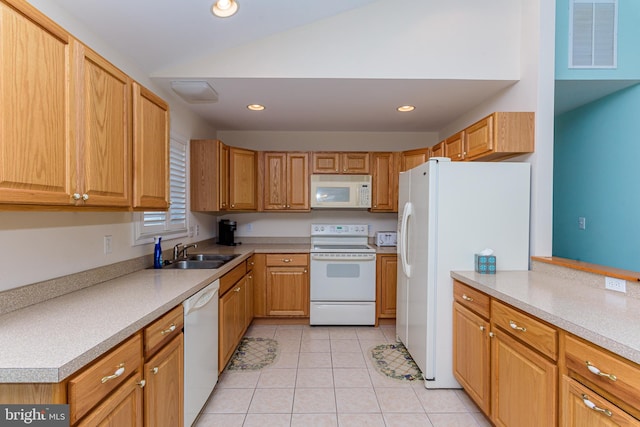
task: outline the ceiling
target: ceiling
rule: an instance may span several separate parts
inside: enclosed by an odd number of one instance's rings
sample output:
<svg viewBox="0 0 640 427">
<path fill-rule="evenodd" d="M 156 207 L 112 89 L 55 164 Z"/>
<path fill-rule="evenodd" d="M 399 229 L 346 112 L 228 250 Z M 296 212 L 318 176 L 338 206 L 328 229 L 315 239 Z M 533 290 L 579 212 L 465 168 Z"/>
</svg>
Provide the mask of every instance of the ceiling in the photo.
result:
<svg viewBox="0 0 640 427">
<path fill-rule="evenodd" d="M 217 130 L 344 131 L 406 131 L 411 132 L 438 131 L 458 117 L 515 82 L 502 80 L 458 80 L 334 78 L 219 78 L 203 75 L 219 95 L 219 102 L 206 104 L 183 104 L 188 108 L 205 119 Z M 203 56 L 225 51 L 279 33 L 363 7 L 380 0 L 239 0 L 239 12 L 231 18 L 215 18 L 209 11 L 214 0 L 56 0 L 57 4 L 149 76 L 160 70 L 191 62 Z M 153 78 L 154 82 L 171 94 L 169 83 L 177 78 Z M 394 108 L 404 104 L 416 105 L 416 110 L 410 113 L 398 113 Z M 248 111 L 245 105 L 253 103 L 266 104 L 266 110 L 259 112 Z"/>
</svg>

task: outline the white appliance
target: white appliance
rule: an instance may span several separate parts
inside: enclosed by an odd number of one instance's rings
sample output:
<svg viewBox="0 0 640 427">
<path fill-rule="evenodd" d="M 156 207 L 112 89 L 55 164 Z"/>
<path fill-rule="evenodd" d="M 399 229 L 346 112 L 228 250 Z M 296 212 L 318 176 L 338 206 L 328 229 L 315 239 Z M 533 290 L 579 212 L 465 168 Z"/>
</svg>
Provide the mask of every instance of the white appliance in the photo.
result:
<svg viewBox="0 0 640 427">
<path fill-rule="evenodd" d="M 375 249 L 368 245 L 368 225 L 356 224 L 345 225 L 335 224 L 311 224 L 310 297 L 310 325 L 375 325 L 376 270 L 376 258 Z"/>
<path fill-rule="evenodd" d="M 311 208 L 371 208 L 371 175 L 346 175 L 316 174 L 311 176 Z"/>
<path fill-rule="evenodd" d="M 376 233 L 376 245 L 380 247 L 397 246 L 397 231 L 380 231 Z"/>
<path fill-rule="evenodd" d="M 191 427 L 210 395 L 218 379 L 218 303 L 219 281 L 218 279 L 183 302 L 184 316 L 184 427 Z"/>
<path fill-rule="evenodd" d="M 452 373 L 452 317 L 453 287 L 450 270 L 474 270 L 474 254 L 486 248 L 493 248 L 498 270 L 528 270 L 529 255 L 530 165 L 526 163 L 510 163 L 452 162 L 446 158 L 432 158 L 427 162 L 400 174 L 399 187 L 398 277 L 396 331 L 398 339 L 404 344 L 424 375 L 426 388 L 460 388 Z"/>
</svg>

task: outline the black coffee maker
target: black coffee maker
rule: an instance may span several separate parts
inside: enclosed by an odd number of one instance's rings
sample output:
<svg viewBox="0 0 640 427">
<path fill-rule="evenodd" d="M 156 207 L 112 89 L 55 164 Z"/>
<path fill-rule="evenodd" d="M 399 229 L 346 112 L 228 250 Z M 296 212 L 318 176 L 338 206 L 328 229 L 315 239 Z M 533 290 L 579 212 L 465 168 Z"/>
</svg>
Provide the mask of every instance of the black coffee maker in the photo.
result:
<svg viewBox="0 0 640 427">
<path fill-rule="evenodd" d="M 236 229 L 236 221 L 225 219 L 219 220 L 218 244 L 228 246 L 235 246 L 236 244 L 234 241 L 234 232 Z"/>
</svg>

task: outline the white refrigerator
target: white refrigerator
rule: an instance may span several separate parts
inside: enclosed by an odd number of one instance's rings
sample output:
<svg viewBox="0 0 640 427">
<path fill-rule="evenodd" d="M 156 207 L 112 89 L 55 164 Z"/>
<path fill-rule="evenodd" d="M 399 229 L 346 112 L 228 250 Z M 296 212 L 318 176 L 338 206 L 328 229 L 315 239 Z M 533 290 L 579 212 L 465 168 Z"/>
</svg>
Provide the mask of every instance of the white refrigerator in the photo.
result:
<svg viewBox="0 0 640 427">
<path fill-rule="evenodd" d="M 530 165 L 526 163 L 451 162 L 448 158 L 432 158 L 427 162 L 400 174 L 399 188 L 398 255 L 398 277 L 396 327 L 397 337 L 405 346 L 423 373 L 426 388 L 460 388 L 453 374 L 452 333 L 453 280 L 450 276 L 450 270 L 474 270 L 474 254 L 488 248 L 494 251 L 497 270 L 529 270 Z"/>
</svg>

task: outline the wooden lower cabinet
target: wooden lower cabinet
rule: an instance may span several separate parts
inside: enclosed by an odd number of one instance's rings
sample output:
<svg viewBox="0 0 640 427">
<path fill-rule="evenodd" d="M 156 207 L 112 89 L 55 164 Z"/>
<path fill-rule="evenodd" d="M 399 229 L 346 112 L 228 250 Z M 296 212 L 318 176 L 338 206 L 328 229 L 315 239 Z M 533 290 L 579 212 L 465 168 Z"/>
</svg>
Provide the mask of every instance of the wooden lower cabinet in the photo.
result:
<svg viewBox="0 0 640 427">
<path fill-rule="evenodd" d="M 454 375 L 472 399 L 485 414 L 489 415 L 491 402 L 490 387 L 490 352 L 489 325 L 488 321 L 455 301 L 453 309 L 453 329 L 455 338 L 453 344 L 454 364 Z"/>
<path fill-rule="evenodd" d="M 640 421 L 627 413 L 593 391 L 567 376 L 563 376 L 561 387 L 561 402 L 562 402 L 560 427 L 613 427 L 617 426 L 628 427 L 640 427 Z"/>
<path fill-rule="evenodd" d="M 308 317 L 310 300 L 309 281 L 309 260 L 307 254 L 271 254 L 266 257 L 266 315 L 271 316 Z"/>
<path fill-rule="evenodd" d="M 184 347 L 183 334 L 181 333 L 164 347 L 144 365 L 144 374 L 146 383 L 144 389 L 144 426 L 149 427 L 182 427 L 184 419 L 183 413 L 184 387 Z"/>
<path fill-rule="evenodd" d="M 496 426 L 513 427 L 511 426 L 526 427 L 552 426 L 557 425 L 557 384 L 558 370 L 555 364 L 502 331 L 492 329 L 491 369 L 492 375 L 492 419 Z"/>
<path fill-rule="evenodd" d="M 377 309 L 377 315 L 378 319 L 383 318 L 396 318 L 397 272 L 397 254 L 378 254 L 376 261 L 377 273 L 376 271 L 377 293 L 376 303 Z"/>
<path fill-rule="evenodd" d="M 252 286 L 253 278 L 253 274 L 251 271 L 247 273 L 219 298 L 219 330 L 218 369 L 221 373 L 233 354 L 239 342 L 253 319 L 253 291 Z"/>
<path fill-rule="evenodd" d="M 87 416 L 74 426 L 79 427 L 143 427 L 143 388 L 140 387 L 141 377 L 139 373 L 130 378 Z"/>
</svg>

